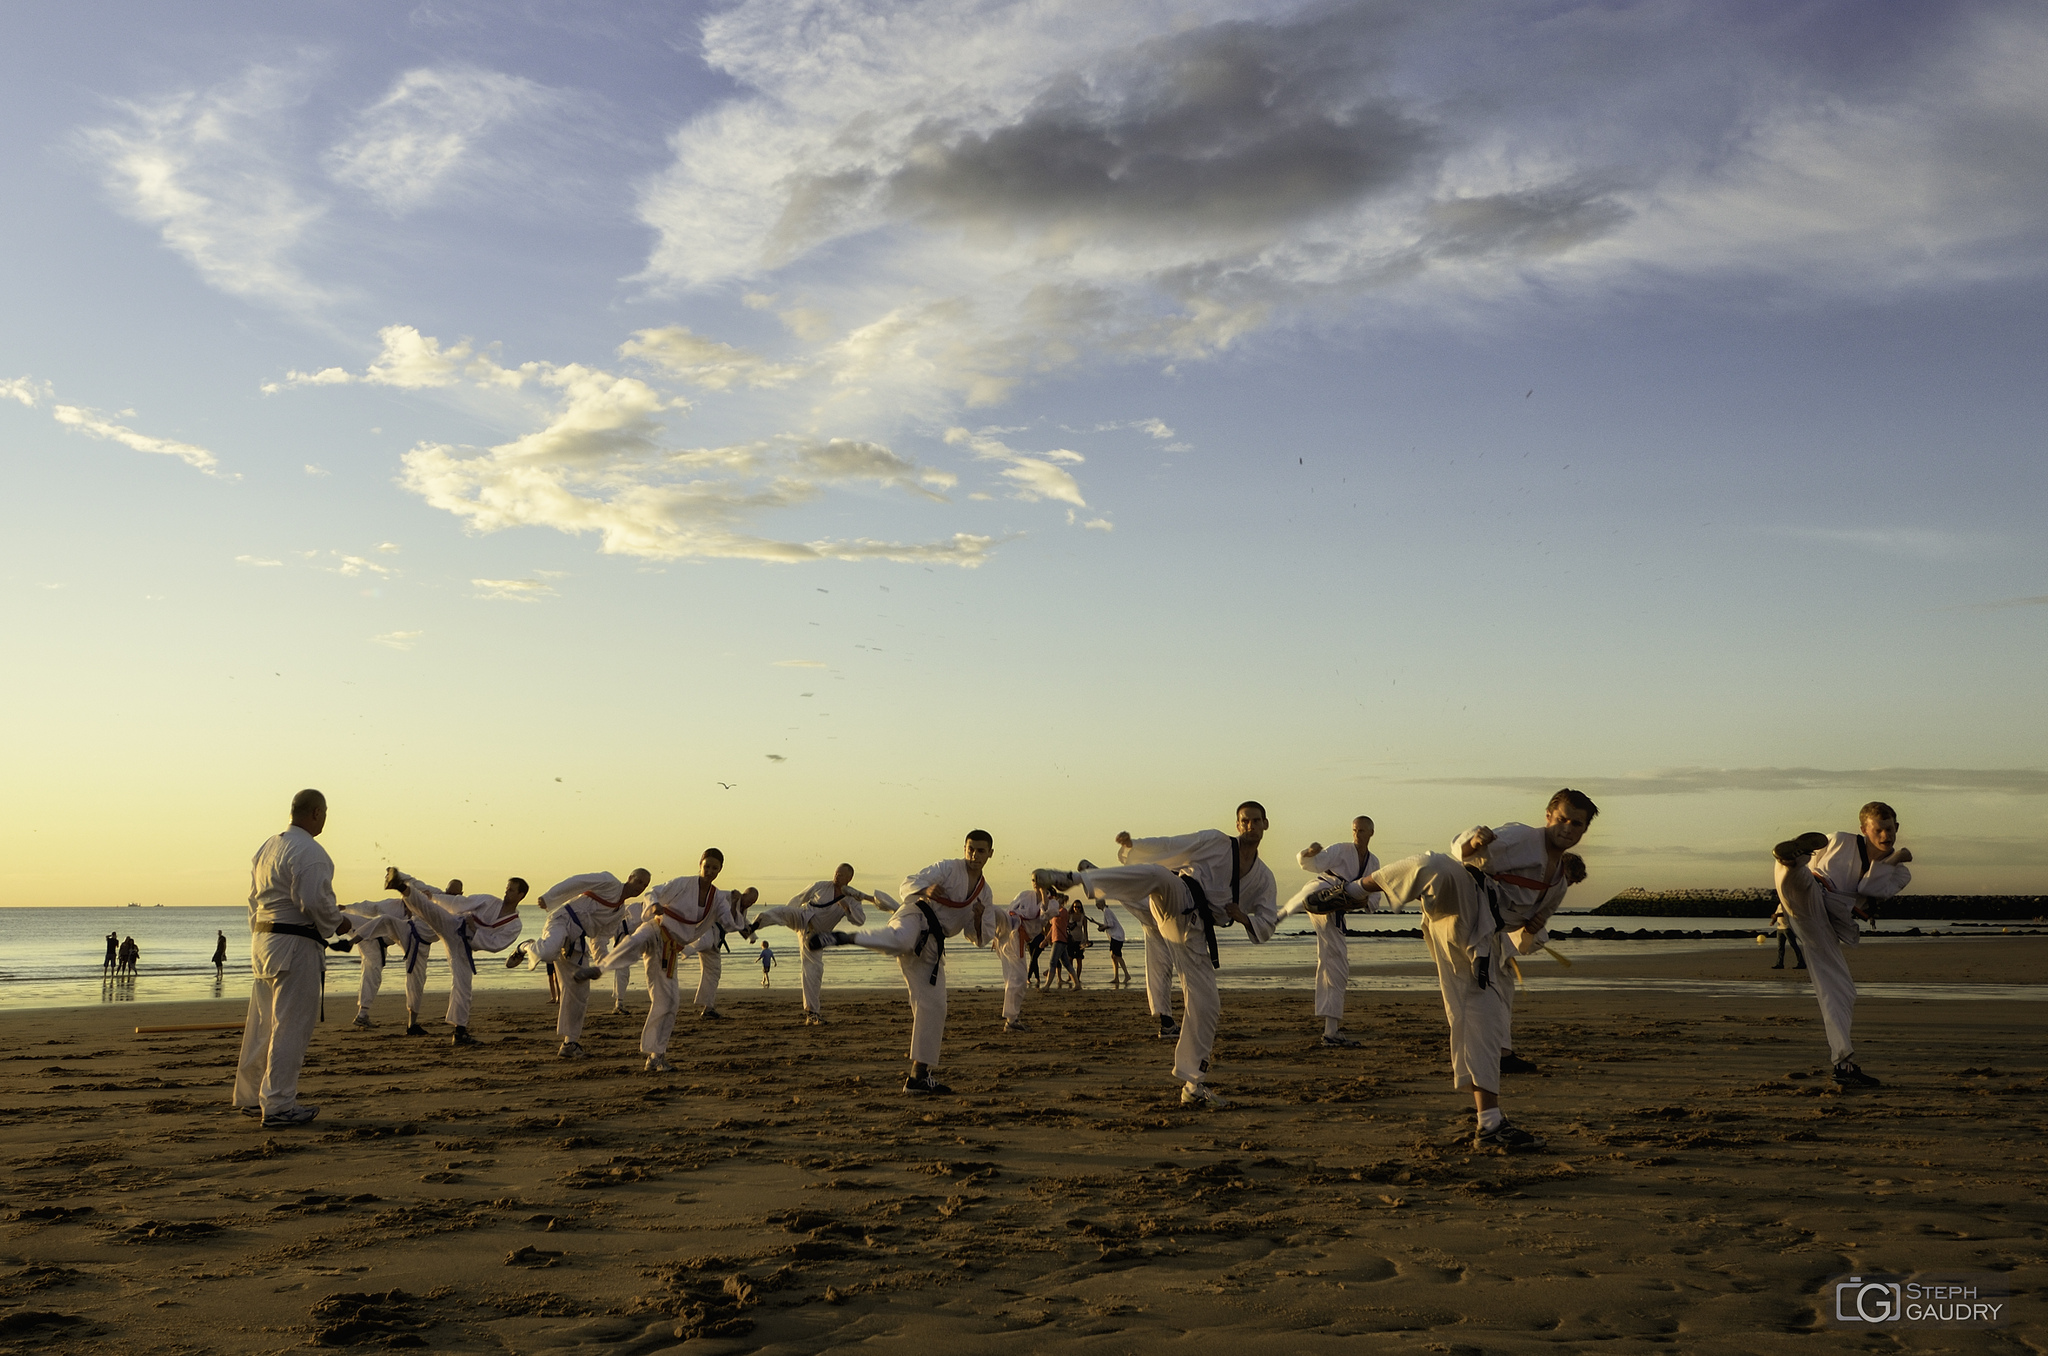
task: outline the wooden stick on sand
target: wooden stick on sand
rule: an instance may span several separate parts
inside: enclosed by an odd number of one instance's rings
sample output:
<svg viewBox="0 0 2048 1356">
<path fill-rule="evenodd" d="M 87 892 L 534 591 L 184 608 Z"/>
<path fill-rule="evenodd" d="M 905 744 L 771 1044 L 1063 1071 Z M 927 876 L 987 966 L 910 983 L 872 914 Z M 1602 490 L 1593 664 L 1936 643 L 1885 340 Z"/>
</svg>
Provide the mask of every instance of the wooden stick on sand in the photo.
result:
<svg viewBox="0 0 2048 1356">
<path fill-rule="evenodd" d="M 239 1030 L 244 1028 L 245 1022 L 238 1021 L 230 1023 L 154 1026 L 138 1026 L 134 1028 L 135 1034 L 150 1034 L 228 1030 Z"/>
</svg>

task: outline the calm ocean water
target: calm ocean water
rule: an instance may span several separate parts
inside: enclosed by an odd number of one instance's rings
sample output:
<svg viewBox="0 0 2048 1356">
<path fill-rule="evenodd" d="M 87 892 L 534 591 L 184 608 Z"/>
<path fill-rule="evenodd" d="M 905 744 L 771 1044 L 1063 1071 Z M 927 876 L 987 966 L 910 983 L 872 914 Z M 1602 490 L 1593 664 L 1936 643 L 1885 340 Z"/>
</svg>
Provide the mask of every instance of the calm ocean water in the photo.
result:
<svg viewBox="0 0 2048 1356">
<path fill-rule="evenodd" d="M 249 970 L 246 907 L 0 908 L 0 1009 L 82 1006 L 118 1002 L 164 1002 L 247 997 Z M 1222 983 L 1232 988 L 1309 989 L 1314 961 L 1312 936 L 1285 925 L 1264 947 L 1254 947 L 1236 930 L 1224 936 Z M 1393 938 L 1353 946 L 1353 987 L 1362 991 L 1419 992 L 1434 989 L 1433 978 L 1373 974 L 1374 969 L 1426 960 L 1420 940 Z M 893 958 L 856 948 L 838 948 L 827 959 L 827 986 L 894 989 L 903 982 Z M 1000 966 L 992 954 L 956 940 L 947 951 L 949 988 L 1000 987 Z M 1559 935 L 1575 926 L 1714 931 L 1744 925 L 1731 919 L 1624 919 L 1561 917 L 1552 928 Z M 734 936 L 725 963 L 722 985 L 737 998 L 760 990 L 759 949 Z M 1564 940 L 1559 949 L 1593 954 L 1625 946 L 1635 952 L 1750 946 L 1746 940 L 1628 941 Z M 495 957 L 479 957 L 477 991 L 546 990 L 544 974 L 506 970 Z M 777 959 L 771 985 L 792 1004 L 798 1002 L 794 936 L 781 928 L 764 930 Z M 354 952 L 328 954 L 327 993 L 335 1003 L 352 1002 L 361 972 Z M 134 978 L 109 976 L 102 967 L 107 932 L 135 938 L 142 957 Z M 1353 931 L 1395 932 L 1419 926 L 1418 915 L 1350 915 Z M 1618 986 L 1629 981 L 1575 979 L 1537 961 L 1530 968 L 1559 990 Z M 447 993 L 446 964 L 437 947 L 431 963 L 427 1012 L 438 1013 Z M 1090 950 L 1084 977 L 1097 984 L 1109 973 L 1107 946 Z M 1135 978 L 1143 979 L 1142 944 L 1134 924 L 1124 955 Z M 218 975 L 209 961 L 219 932 L 228 936 L 228 961 Z M 389 968 L 380 1004 L 394 1010 L 400 982 Z M 1942 924 L 1964 933 L 2000 925 Z M 631 988 L 643 993 L 645 981 L 636 971 Z M 685 961 L 686 984 L 694 981 L 695 965 Z M 1939 986 L 1894 986 L 1918 991 Z M 1926 997 L 1965 996 L 1927 992 Z"/>
</svg>

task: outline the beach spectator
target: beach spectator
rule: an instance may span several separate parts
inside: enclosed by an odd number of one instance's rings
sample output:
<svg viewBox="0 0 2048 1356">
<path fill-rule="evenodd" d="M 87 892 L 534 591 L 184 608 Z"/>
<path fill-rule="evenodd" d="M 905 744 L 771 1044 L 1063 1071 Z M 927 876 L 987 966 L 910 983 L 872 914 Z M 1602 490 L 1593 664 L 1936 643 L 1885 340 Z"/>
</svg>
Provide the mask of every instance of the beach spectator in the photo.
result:
<svg viewBox="0 0 2048 1356">
<path fill-rule="evenodd" d="M 133 975 L 138 968 L 139 956 L 139 947 L 130 935 L 122 941 L 118 954 L 117 973 L 125 972 Z"/>
<path fill-rule="evenodd" d="M 1789 943 L 1796 959 L 1795 969 L 1802 970 L 1808 968 L 1796 934 L 1792 931 L 1790 914 L 1781 900 L 1777 905 L 1771 921 L 1777 935 L 1777 958 L 1771 969 L 1785 969 L 1785 952 Z"/>
<path fill-rule="evenodd" d="M 227 941 L 224 931 L 217 930 L 217 940 L 215 949 L 211 958 L 211 962 L 218 971 L 224 967 L 227 950 Z"/>
<path fill-rule="evenodd" d="M 118 959 L 119 935 L 117 931 L 110 931 L 105 940 L 106 948 L 103 969 L 111 972 L 116 968 Z"/>
<path fill-rule="evenodd" d="M 769 943 L 763 939 L 760 943 L 760 963 L 762 971 L 762 978 L 761 983 L 764 988 L 770 986 L 770 973 L 776 962 L 776 957 Z"/>
<path fill-rule="evenodd" d="M 1047 926 L 1051 941 L 1051 956 L 1044 987 L 1064 987 L 1068 981 L 1066 976 L 1072 932 L 1072 916 L 1065 896 L 1055 896 L 1054 906 L 1047 915 Z"/>
<path fill-rule="evenodd" d="M 1128 986 L 1131 976 L 1121 953 L 1127 937 L 1127 931 L 1118 914 L 1116 906 L 1105 901 L 1101 906 L 1102 917 L 1101 924 L 1106 936 L 1113 968 L 1111 982 L 1113 987 L 1119 984 Z"/>
</svg>

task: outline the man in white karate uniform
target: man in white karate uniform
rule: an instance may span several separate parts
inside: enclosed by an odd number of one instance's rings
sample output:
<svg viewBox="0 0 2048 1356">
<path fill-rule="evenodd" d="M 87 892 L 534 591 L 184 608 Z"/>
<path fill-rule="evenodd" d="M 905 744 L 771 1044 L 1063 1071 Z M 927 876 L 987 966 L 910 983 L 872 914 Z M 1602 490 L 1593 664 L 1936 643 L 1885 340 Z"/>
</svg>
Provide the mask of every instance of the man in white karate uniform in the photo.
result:
<svg viewBox="0 0 2048 1356">
<path fill-rule="evenodd" d="M 596 955 L 608 955 L 611 948 L 623 944 L 631 934 L 644 920 L 644 901 L 633 901 L 623 909 L 617 924 L 603 946 L 596 949 Z M 626 1005 L 630 983 L 630 967 L 622 967 L 612 972 L 614 988 L 614 1015 L 631 1015 Z"/>
<path fill-rule="evenodd" d="M 927 867 L 903 881 L 903 904 L 881 925 L 833 935 L 835 944 L 855 944 L 897 956 L 912 1012 L 911 1058 L 913 1066 L 904 1091 L 917 1094 L 949 1093 L 951 1089 L 938 1081 L 934 1073 L 942 1051 L 947 1005 L 945 941 L 968 928 L 973 941 L 987 932 L 983 915 L 996 909 L 993 892 L 984 877 L 984 868 L 993 854 L 992 835 L 978 828 L 967 833 L 961 858 L 944 860 Z"/>
<path fill-rule="evenodd" d="M 1806 833 L 1775 846 L 1775 883 L 1779 899 L 1802 947 L 1823 1016 L 1835 1081 L 1842 1086 L 1876 1088 L 1882 1084 L 1855 1064 L 1852 1029 L 1856 990 L 1844 949 L 1861 943 L 1857 919 L 1872 917 L 1871 903 L 1896 897 L 1910 882 L 1911 851 L 1897 846 L 1899 824 L 1896 812 L 1885 802 L 1871 801 L 1859 813 L 1859 832 Z"/>
<path fill-rule="evenodd" d="M 723 929 L 753 936 L 745 911 L 758 897 L 756 890 L 719 890 L 713 885 L 725 862 L 721 849 L 708 848 L 700 859 L 698 873 L 668 881 L 650 891 L 643 921 L 626 940 L 610 949 L 600 965 L 584 965 L 572 977 L 586 985 L 604 972 L 628 966 L 637 956 L 647 956 L 646 976 L 649 988 L 649 1010 L 639 1045 L 645 1059 L 643 1073 L 666 1073 L 674 1069 L 666 1056 L 680 1004 L 680 987 L 676 971 L 678 957 L 702 946 L 707 939 L 715 947 Z M 706 1010 L 705 1016 L 716 1016 L 715 1007 Z"/>
<path fill-rule="evenodd" d="M 780 926 L 789 928 L 798 935 L 804 1025 L 825 1025 L 822 998 L 823 956 L 833 932 L 843 921 L 857 927 L 867 922 L 864 906 L 875 898 L 851 887 L 855 872 L 851 864 L 840 863 L 830 880 L 816 882 L 784 905 L 764 909 L 752 915 L 753 927 Z"/>
<path fill-rule="evenodd" d="M 1492 880 L 1497 921 L 1505 934 L 1507 949 L 1518 955 L 1532 955 L 1549 941 L 1547 922 L 1564 901 L 1569 888 L 1587 878 L 1583 858 L 1569 850 L 1583 837 L 1598 809 L 1581 793 L 1564 788 L 1550 798 L 1543 826 L 1509 823 L 1489 829 L 1472 829 L 1453 840 L 1452 855 L 1483 870 Z M 1513 1017 L 1517 972 L 1501 975 L 1501 997 L 1506 1009 L 1500 1073 L 1537 1073 L 1535 1064 L 1514 1054 Z M 1517 963 L 1510 955 L 1506 967 L 1513 972 Z M 1492 835 L 1482 843 L 1476 840 L 1481 832 Z"/>
<path fill-rule="evenodd" d="M 1190 1106 L 1220 1107 L 1227 1104 L 1206 1082 L 1220 1015 L 1217 933 L 1232 922 L 1243 925 L 1254 942 L 1264 943 L 1277 925 L 1277 892 L 1273 874 L 1257 853 L 1269 823 L 1263 806 L 1250 800 L 1238 806 L 1236 837 L 1212 829 L 1174 837 L 1135 839 L 1127 832 L 1118 833 L 1120 867 L 1098 868 L 1085 862 L 1074 872 L 1043 868 L 1033 873 L 1034 884 L 1056 891 L 1078 886 L 1090 897 L 1126 902 L 1149 901 L 1153 921 L 1180 972 L 1184 1012 L 1173 1065 L 1173 1076 L 1182 1083 L 1181 1103 Z"/>
<path fill-rule="evenodd" d="M 439 892 L 394 867 L 386 868 L 386 889 L 399 891 L 414 926 L 428 928 L 447 950 L 451 974 L 451 993 L 445 1021 L 454 1028 L 451 1044 L 458 1047 L 478 1044 L 469 1031 L 476 952 L 494 953 L 515 945 L 523 925 L 517 908 L 530 891 L 527 882 L 518 877 L 509 878 L 504 896 L 460 893 L 461 881 L 451 881 L 449 892 Z"/>
<path fill-rule="evenodd" d="M 743 893 L 744 905 L 730 906 L 707 927 L 699 930 L 686 948 L 698 961 L 698 982 L 693 998 L 701 1019 L 723 1020 L 724 1016 L 718 1007 L 725 933 L 739 930 L 747 940 L 752 940 L 754 932 L 743 911 L 758 899 L 758 891 L 750 886 Z M 711 885 L 723 869 L 724 859 L 721 849 L 709 848 L 700 859 L 700 871 L 696 878 L 678 878 L 684 881 L 696 879 L 700 893 L 708 900 L 714 892 Z M 695 912 L 693 906 L 685 912 Z"/>
<path fill-rule="evenodd" d="M 308 788 L 292 798 L 289 828 L 265 841 L 253 858 L 250 903 L 252 987 L 232 1099 L 245 1113 L 261 1116 L 264 1128 L 286 1128 L 312 1121 L 318 1109 L 297 1102 L 298 1079 L 320 1004 L 327 934 L 348 932 L 353 924 L 340 913 L 332 888 L 334 863 L 315 840 L 326 824 L 327 806 L 323 793 Z"/>
<path fill-rule="evenodd" d="M 1364 880 L 1366 892 L 1381 892 L 1391 904 L 1417 903 L 1423 913 L 1423 935 L 1436 966 L 1447 1019 L 1454 1090 L 1472 1092 L 1477 1124 L 1473 1147 L 1524 1153 L 1543 1149 L 1545 1140 L 1507 1121 L 1499 1104 L 1500 1056 L 1508 1029 L 1508 1005 L 1501 988 L 1512 980 L 1504 972 L 1509 939 L 1496 913 L 1497 885 L 1486 873 L 1486 848 L 1496 839 L 1493 830 L 1482 825 L 1461 836 L 1465 859 L 1438 853 L 1423 854 L 1383 866 Z M 1573 827 L 1547 840 L 1545 878 L 1561 868 L 1565 849 L 1576 846 L 1597 810 L 1589 798 L 1568 789 L 1558 794 L 1585 808 L 1573 814 Z"/>
<path fill-rule="evenodd" d="M 1004 917 L 1000 939 L 994 942 L 1004 981 L 1003 1017 L 1005 1034 L 1023 1033 L 1029 1030 L 1021 1015 L 1025 993 L 1029 987 L 1030 953 L 1034 937 L 1043 931 L 1047 909 L 1061 907 L 1034 886 L 1020 892 L 1002 913 Z"/>
<path fill-rule="evenodd" d="M 614 935 L 626 904 L 646 891 L 652 875 L 644 868 L 635 869 L 623 883 L 608 871 L 574 876 L 542 892 L 538 903 L 552 911 L 540 939 L 518 943 L 506 960 L 507 969 L 524 964 L 530 969 L 552 962 L 562 989 L 557 1022 L 560 1059 L 586 1058 L 580 1039 L 588 1009 L 589 981 L 575 976 L 590 965 L 597 946 Z"/>
<path fill-rule="evenodd" d="M 1356 1047 L 1359 1042 L 1341 1034 L 1350 972 L 1349 944 L 1344 925 L 1347 910 L 1373 911 L 1374 897 L 1363 889 L 1362 880 L 1381 865 L 1369 848 L 1375 825 L 1370 817 L 1361 815 L 1352 820 L 1352 841 L 1328 846 L 1313 842 L 1296 856 L 1301 868 L 1317 877 L 1293 896 L 1280 910 L 1281 919 L 1306 910 L 1314 927 L 1317 949 L 1313 1012 L 1323 1023 L 1322 1045 L 1329 1047 Z"/>
<path fill-rule="evenodd" d="M 358 1012 L 350 1025 L 363 1030 L 374 1026 L 369 1010 L 381 990 L 390 945 L 398 945 L 405 963 L 406 1036 L 428 1034 L 420 1020 L 433 946 L 439 939 L 432 929 L 412 916 L 401 899 L 383 899 L 359 902 L 342 909 L 354 924 L 350 939 L 341 949 L 356 948 L 361 960 Z M 462 894 L 462 881 L 451 880 L 445 894 Z"/>
</svg>

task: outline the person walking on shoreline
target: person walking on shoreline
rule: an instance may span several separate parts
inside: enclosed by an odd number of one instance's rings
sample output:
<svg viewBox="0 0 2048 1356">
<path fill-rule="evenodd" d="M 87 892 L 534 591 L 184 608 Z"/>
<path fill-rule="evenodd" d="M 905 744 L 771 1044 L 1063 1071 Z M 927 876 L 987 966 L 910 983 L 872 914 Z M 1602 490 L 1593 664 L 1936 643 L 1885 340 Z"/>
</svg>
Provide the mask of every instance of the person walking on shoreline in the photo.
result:
<svg viewBox="0 0 2048 1356">
<path fill-rule="evenodd" d="M 251 990 L 232 1101 L 246 1113 L 260 1115 L 264 1129 L 300 1126 L 314 1119 L 318 1108 L 298 1102 L 298 1081 L 320 1002 L 326 934 L 348 931 L 352 925 L 340 912 L 331 886 L 335 864 L 315 840 L 325 827 L 328 811 L 323 793 L 309 788 L 296 794 L 290 805 L 291 826 L 262 844 L 252 861 L 252 885 L 249 899 L 251 934 Z"/>
<path fill-rule="evenodd" d="M 227 941 L 224 931 L 217 930 L 217 944 L 210 961 L 216 969 L 217 973 L 224 968 L 227 950 Z"/>
<path fill-rule="evenodd" d="M 118 931 L 110 931 L 105 938 L 106 949 L 103 970 L 112 971 L 116 968 L 118 961 L 119 939 Z"/>
</svg>

